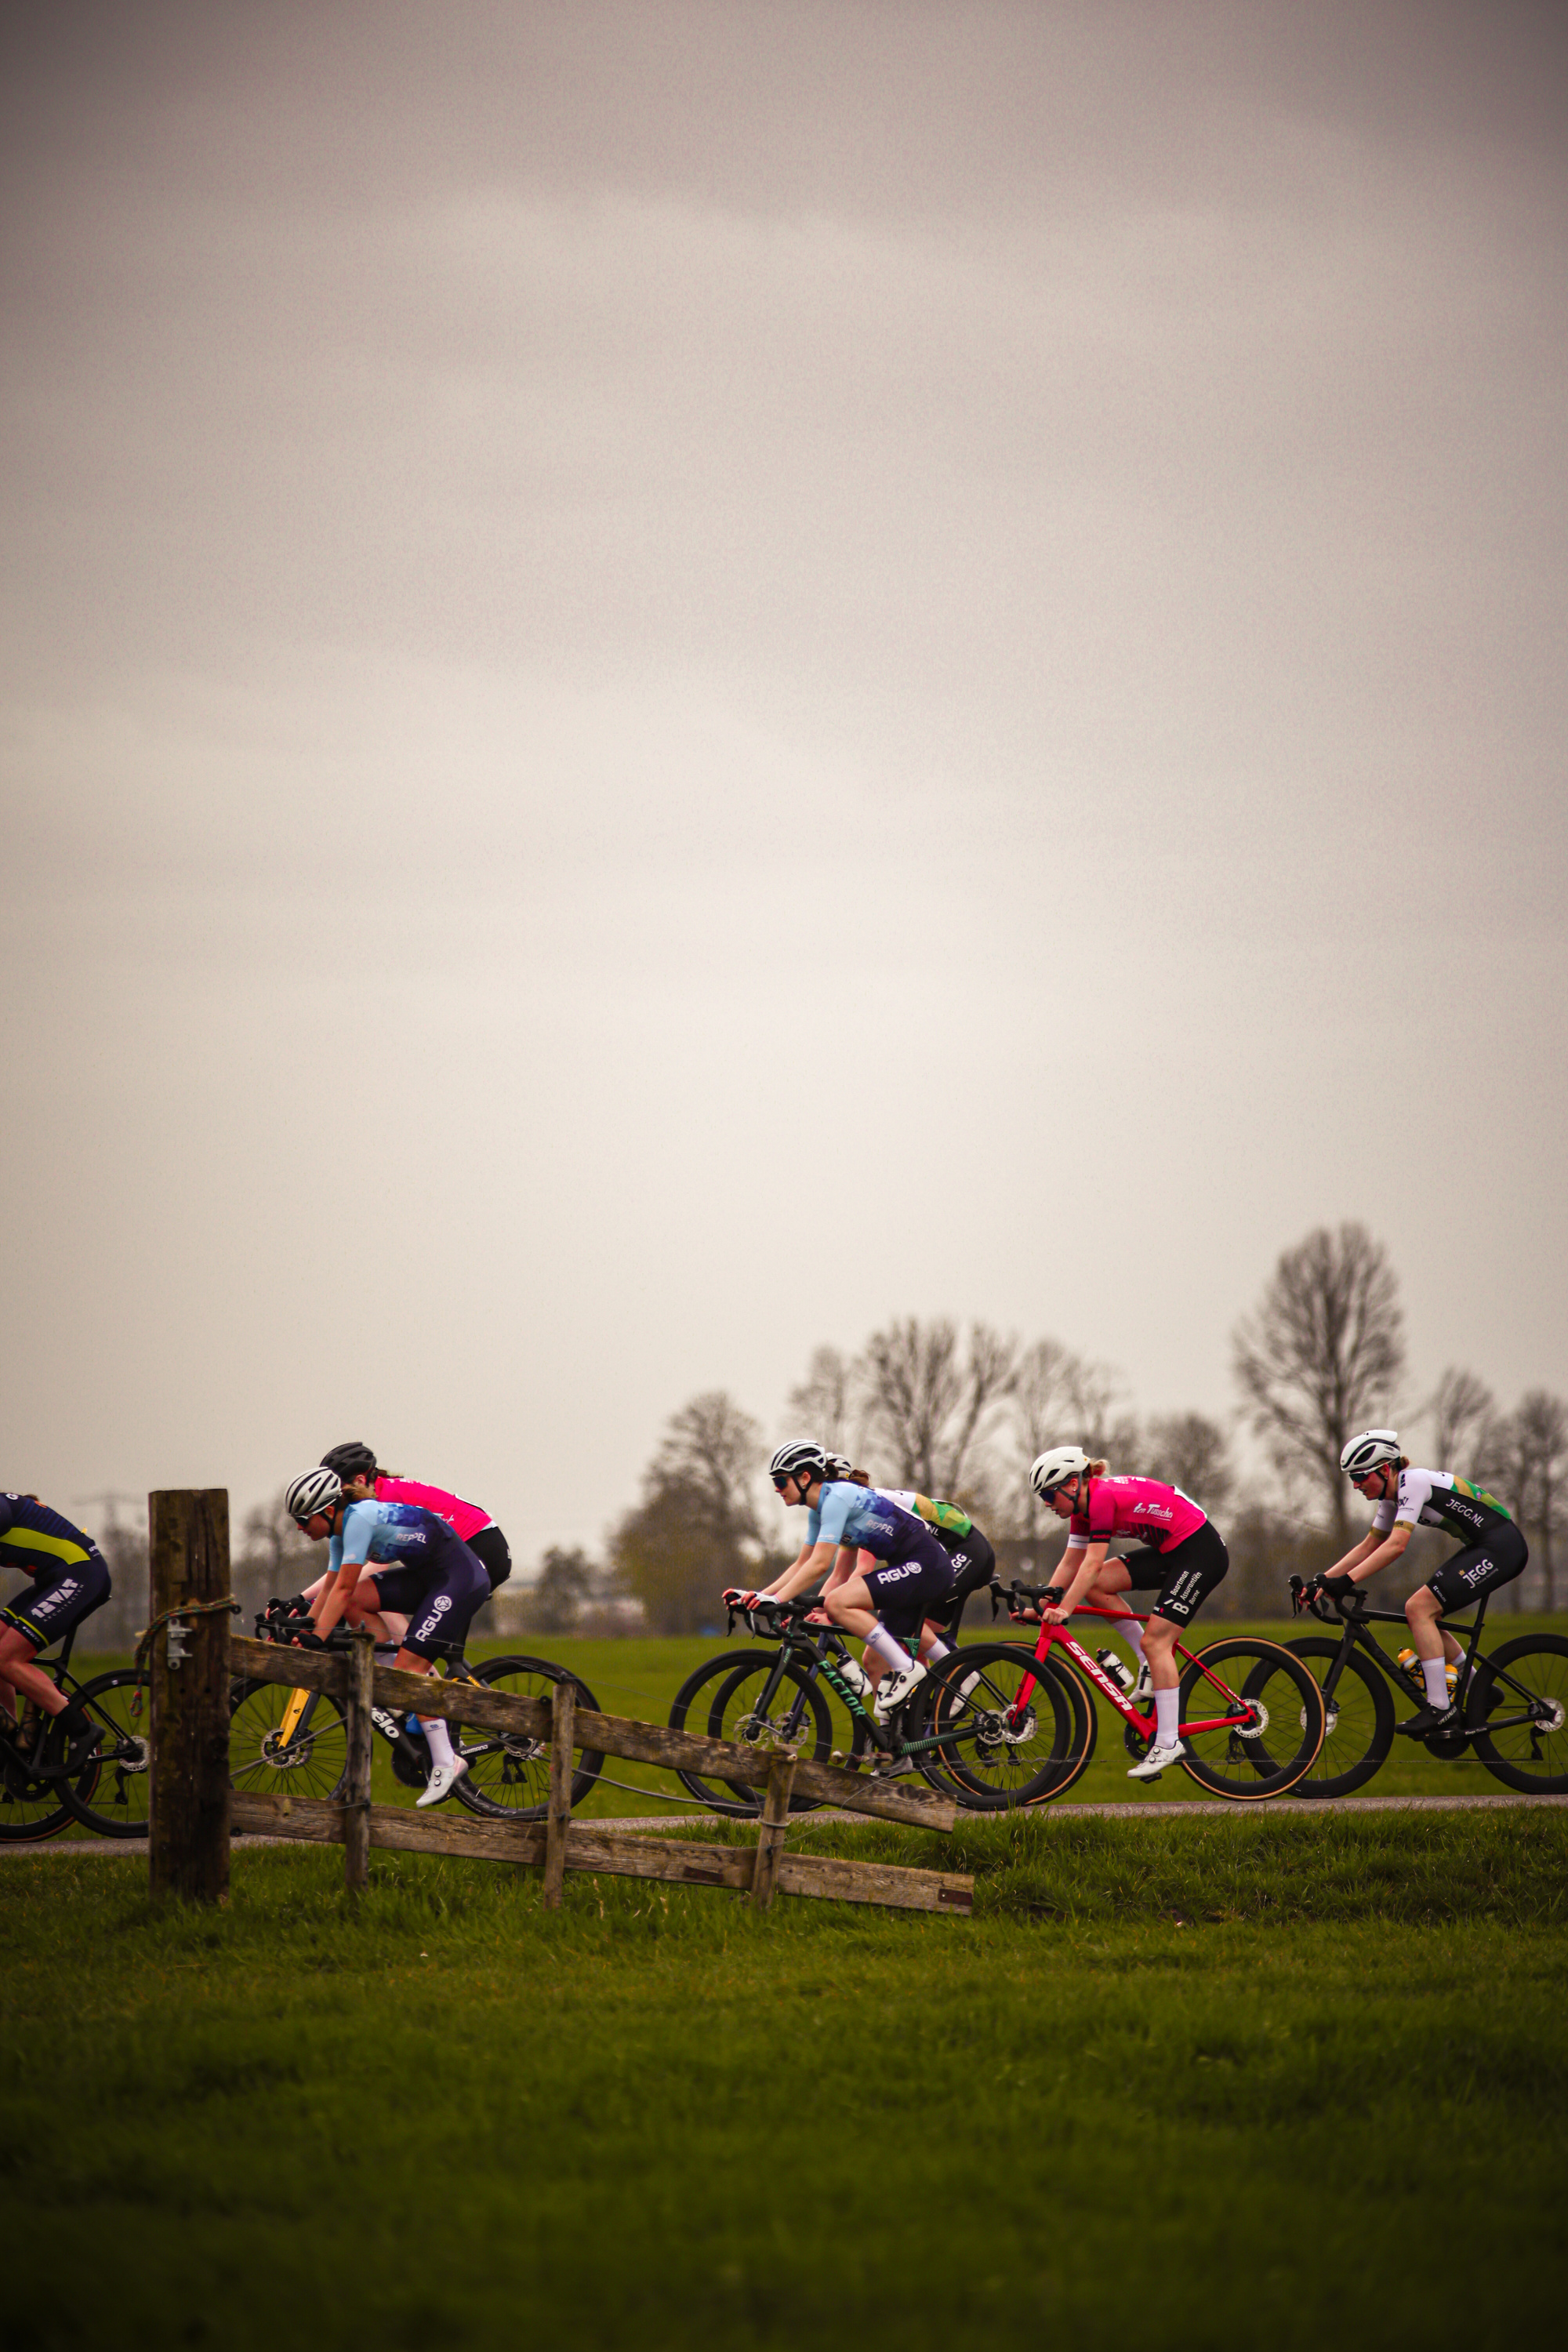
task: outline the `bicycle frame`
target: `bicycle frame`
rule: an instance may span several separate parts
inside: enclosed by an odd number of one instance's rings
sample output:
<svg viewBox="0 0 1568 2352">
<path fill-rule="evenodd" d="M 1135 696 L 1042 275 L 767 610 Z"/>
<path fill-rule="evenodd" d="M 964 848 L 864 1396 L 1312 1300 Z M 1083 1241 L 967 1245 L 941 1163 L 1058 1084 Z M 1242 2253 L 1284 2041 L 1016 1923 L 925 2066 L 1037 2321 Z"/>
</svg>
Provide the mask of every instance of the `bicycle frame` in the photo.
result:
<svg viewBox="0 0 1568 2352">
<path fill-rule="evenodd" d="M 1338 1622 L 1342 1635 L 1340 1651 L 1322 1684 L 1325 1706 L 1331 1706 L 1344 1665 L 1353 1649 L 1374 1660 L 1403 1698 L 1413 1696 L 1413 1685 L 1396 1660 L 1391 1660 L 1369 1629 L 1375 1622 L 1410 1627 L 1403 1612 L 1359 1608 L 1323 1616 L 1315 1602 L 1308 1602 L 1308 1612 L 1331 1629 Z M 1499 1717 L 1494 1701 L 1484 1727 L 1490 1733 L 1534 1725 L 1537 1717 L 1528 1694 L 1513 1682 L 1506 1668 L 1496 1668 L 1479 1654 L 1489 1593 L 1483 1593 L 1476 1603 L 1476 1617 L 1468 1624 L 1442 1620 L 1442 1631 L 1468 1639 L 1458 1673 L 1454 1699 L 1462 1715 L 1477 1663 L 1486 1665 L 1495 1684 L 1507 1685 L 1523 1704 L 1525 1712 Z M 1474 1728 L 1462 1721 L 1452 1730 L 1436 1735 L 1439 1741 L 1456 1740 L 1461 1748 L 1468 1742 Z"/>
<path fill-rule="evenodd" d="M 1158 1723 L 1153 1708 L 1145 1716 L 1131 1701 L 1095 1658 L 1064 1626 L 1041 1623 L 1034 1654 L 1037 1662 L 1044 1664 L 1053 1648 L 1060 1646 L 1141 1737 L 1152 1740 Z M 1240 1699 L 1179 1640 L 1174 1645 L 1177 1654 L 1190 1665 L 1197 1666 L 1205 1680 L 1223 1694 L 1228 1711 L 1220 1716 L 1184 1720 L 1179 1727 L 1179 1736 L 1242 1727 L 1253 1720 L 1250 1704 Z M 1094 1616 L 1118 1622 L 1145 1622 L 1149 1613 L 1092 1606 L 1074 1609 L 1074 1616 Z M 1026 1706 L 1036 1685 L 1034 1677 L 1026 1675 L 1014 1703 L 1020 1709 Z M 1014 1622 L 1028 1622 L 1015 1616 Z"/>
<path fill-rule="evenodd" d="M 731 1629 L 737 1612 L 743 1616 L 754 1638 L 778 1641 L 780 1645 L 774 1666 L 757 1703 L 758 1712 L 767 1712 L 791 1663 L 798 1664 L 811 1679 L 819 1673 L 853 1718 L 864 1724 L 873 1745 L 880 1754 L 896 1758 L 912 1757 L 940 1748 L 944 1741 L 935 1738 L 909 1740 L 894 1738 L 837 1671 L 836 1658 L 848 1656 L 845 1636 L 831 1623 L 812 1629 L 801 1619 L 757 1627 L 757 1612 L 730 1610 Z"/>
</svg>

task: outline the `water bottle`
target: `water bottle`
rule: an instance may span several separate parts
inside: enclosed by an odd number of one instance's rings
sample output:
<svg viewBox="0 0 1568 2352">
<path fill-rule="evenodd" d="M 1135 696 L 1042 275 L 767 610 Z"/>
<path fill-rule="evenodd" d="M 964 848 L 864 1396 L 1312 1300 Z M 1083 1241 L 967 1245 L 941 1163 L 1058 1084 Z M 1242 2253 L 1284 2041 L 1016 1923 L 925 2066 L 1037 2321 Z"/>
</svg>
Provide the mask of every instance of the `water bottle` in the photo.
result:
<svg viewBox="0 0 1568 2352">
<path fill-rule="evenodd" d="M 1412 1649 L 1399 1651 L 1397 1662 L 1425 1698 L 1426 1685 L 1420 1657 Z M 1450 1701 L 1455 1697 L 1458 1678 L 1458 1666 L 1451 1662 L 1447 1662 L 1445 1669 L 1447 1685 Z"/>
<path fill-rule="evenodd" d="M 1108 1647 L 1096 1653 L 1097 1660 L 1108 1675 L 1118 1686 L 1124 1696 L 1130 1695 L 1134 1686 L 1135 1678 L 1131 1670 L 1116 1651 Z"/>
<path fill-rule="evenodd" d="M 869 1676 L 859 1664 L 847 1658 L 836 1661 L 836 1670 L 840 1678 L 858 1699 L 864 1700 L 869 1694 L 872 1687 Z"/>
</svg>

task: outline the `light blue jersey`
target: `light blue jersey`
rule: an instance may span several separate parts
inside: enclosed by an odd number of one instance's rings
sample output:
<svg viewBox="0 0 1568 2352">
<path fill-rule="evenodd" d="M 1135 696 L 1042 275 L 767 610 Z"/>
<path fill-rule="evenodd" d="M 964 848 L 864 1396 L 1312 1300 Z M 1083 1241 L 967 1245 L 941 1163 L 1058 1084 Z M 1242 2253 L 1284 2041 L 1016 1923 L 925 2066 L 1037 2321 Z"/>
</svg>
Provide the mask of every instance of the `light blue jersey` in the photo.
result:
<svg viewBox="0 0 1568 2352">
<path fill-rule="evenodd" d="M 824 1540 L 865 1550 L 883 1561 L 906 1559 L 928 1531 L 921 1520 L 879 1490 L 864 1488 L 852 1482 L 836 1481 L 823 1486 L 818 1506 L 808 1513 L 806 1540 L 809 1547 Z"/>
<path fill-rule="evenodd" d="M 352 1563 L 427 1565 L 457 1538 L 447 1522 L 422 1506 L 367 1498 L 349 1506 L 329 1544 L 329 1573 L 335 1573 L 345 1559 Z"/>
</svg>

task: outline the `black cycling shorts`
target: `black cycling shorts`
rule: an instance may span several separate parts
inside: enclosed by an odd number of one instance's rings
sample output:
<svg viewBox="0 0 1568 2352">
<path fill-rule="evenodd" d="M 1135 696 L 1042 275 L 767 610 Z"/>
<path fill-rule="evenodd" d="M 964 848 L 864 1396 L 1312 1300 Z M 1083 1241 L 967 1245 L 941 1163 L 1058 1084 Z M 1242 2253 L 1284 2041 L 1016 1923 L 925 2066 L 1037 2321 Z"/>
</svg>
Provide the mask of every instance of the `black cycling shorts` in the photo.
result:
<svg viewBox="0 0 1568 2352">
<path fill-rule="evenodd" d="M 969 1596 L 987 1586 L 995 1570 L 995 1555 L 990 1541 L 977 1527 L 973 1527 L 963 1538 L 939 1530 L 932 1530 L 949 1556 L 954 1573 L 954 1584 L 939 1612 L 927 1612 L 939 1615 L 952 1631 L 961 1620 Z"/>
<path fill-rule="evenodd" d="M 1520 1577 L 1528 1562 L 1528 1547 L 1519 1527 L 1508 1522 L 1492 1529 L 1483 1542 L 1458 1550 L 1427 1581 L 1428 1588 L 1437 1595 L 1445 1612 L 1460 1610 L 1484 1594 Z"/>
<path fill-rule="evenodd" d="M 454 1537 L 420 1564 L 407 1563 L 371 1571 L 382 1606 L 405 1614 L 410 1621 L 401 1646 L 426 1658 L 461 1653 L 473 1616 L 490 1596 L 489 1574 L 469 1546 Z"/>
<path fill-rule="evenodd" d="M 928 1614 L 939 1613 L 951 1596 L 955 1579 L 952 1561 L 932 1534 L 922 1528 L 901 1559 L 881 1563 L 866 1574 L 865 1580 L 879 1617 L 889 1632 L 900 1638 L 916 1633 Z"/>
<path fill-rule="evenodd" d="M 510 1577 L 512 1564 L 507 1539 L 500 1528 L 492 1523 L 467 1538 L 468 1547 L 480 1560 L 488 1574 L 492 1593 Z"/>
<path fill-rule="evenodd" d="M 37 1576 L 30 1589 L 0 1613 L 0 1622 L 16 1628 L 39 1652 L 50 1645 L 108 1601 L 111 1590 L 110 1570 L 96 1549 L 82 1562 L 67 1563 Z"/>
<path fill-rule="evenodd" d="M 1178 1544 L 1161 1549 L 1147 1546 L 1123 1557 L 1121 1564 L 1130 1571 L 1134 1591 L 1160 1588 L 1152 1612 L 1178 1624 L 1185 1625 L 1228 1571 L 1228 1550 L 1212 1522 L 1206 1521 Z"/>
</svg>

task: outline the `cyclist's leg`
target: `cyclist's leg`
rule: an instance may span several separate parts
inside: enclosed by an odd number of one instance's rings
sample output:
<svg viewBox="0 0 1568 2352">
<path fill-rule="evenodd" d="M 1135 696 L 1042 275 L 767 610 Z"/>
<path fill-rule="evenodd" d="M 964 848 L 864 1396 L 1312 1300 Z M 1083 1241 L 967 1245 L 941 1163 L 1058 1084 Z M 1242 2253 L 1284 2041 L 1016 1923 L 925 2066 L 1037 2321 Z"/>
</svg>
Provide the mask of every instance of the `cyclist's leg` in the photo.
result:
<svg viewBox="0 0 1568 2352">
<path fill-rule="evenodd" d="M 40 1711 L 53 1717 L 64 1714 L 71 1704 L 69 1696 L 48 1673 L 33 1663 L 37 1656 L 101 1604 L 110 1590 L 110 1570 L 101 1557 L 93 1552 L 84 1562 L 72 1561 L 37 1578 L 29 1591 L 0 1613 L 0 1677 L 17 1694 L 34 1700 Z"/>
<path fill-rule="evenodd" d="M 1176 1643 L 1205 1599 L 1228 1572 L 1228 1553 L 1213 1523 L 1206 1521 L 1180 1544 L 1162 1552 L 1150 1549 L 1131 1555 L 1126 1564 L 1132 1582 L 1160 1577 L 1160 1591 L 1144 1627 L 1144 1643 L 1149 1657 L 1157 1719 L 1156 1746 L 1162 1748 L 1180 1745 L 1180 1678 L 1175 1657 Z"/>
<path fill-rule="evenodd" d="M 426 1589 L 421 1606 L 416 1611 L 395 1662 L 399 1669 L 427 1676 L 437 1655 L 461 1648 L 474 1613 L 490 1595 L 489 1579 L 478 1557 L 455 1537 L 437 1553 L 424 1572 Z M 419 1717 L 430 1750 L 433 1768 L 430 1785 L 418 1802 L 438 1801 L 468 1766 L 455 1756 L 446 1718 Z"/>
<path fill-rule="evenodd" d="M 1408 1598 L 1405 1612 L 1423 1672 L 1429 1706 L 1441 1710 L 1450 1704 L 1445 1666 L 1461 1662 L 1464 1648 L 1439 1622 L 1447 1612 L 1462 1610 L 1477 1599 L 1521 1575 L 1528 1561 L 1528 1547 L 1519 1528 L 1508 1524 L 1495 1530 L 1483 1543 L 1463 1549 L 1449 1558 L 1429 1580 Z"/>
<path fill-rule="evenodd" d="M 512 1562 L 507 1539 L 499 1527 L 492 1523 L 468 1538 L 468 1547 L 485 1568 L 492 1593 L 510 1579 Z"/>
</svg>

